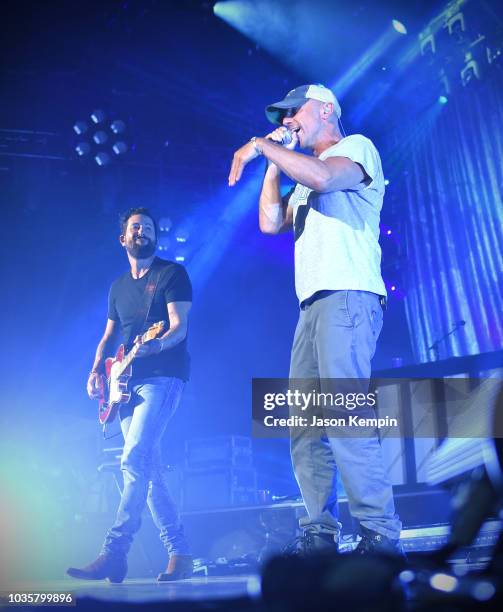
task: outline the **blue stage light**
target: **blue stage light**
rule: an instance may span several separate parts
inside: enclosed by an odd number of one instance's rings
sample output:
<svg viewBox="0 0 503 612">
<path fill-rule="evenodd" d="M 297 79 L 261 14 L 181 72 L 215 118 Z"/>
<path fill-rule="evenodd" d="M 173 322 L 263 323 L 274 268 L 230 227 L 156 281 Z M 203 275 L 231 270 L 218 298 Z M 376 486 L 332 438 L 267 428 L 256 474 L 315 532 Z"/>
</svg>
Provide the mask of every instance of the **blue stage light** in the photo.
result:
<svg viewBox="0 0 503 612">
<path fill-rule="evenodd" d="M 167 251 L 169 250 L 171 246 L 171 242 L 170 238 L 166 235 L 161 235 L 158 240 L 158 244 L 157 247 L 159 251 Z"/>
<path fill-rule="evenodd" d="M 111 123 L 110 127 L 111 131 L 116 134 L 120 134 L 126 130 L 126 124 L 121 120 L 115 120 Z"/>
<path fill-rule="evenodd" d="M 91 115 L 91 117 L 92 121 L 96 124 L 102 123 L 106 118 L 106 113 L 102 110 L 98 109 L 94 111 L 93 111 Z"/>
<path fill-rule="evenodd" d="M 384 184 L 385 186 L 389 185 L 390 181 L 387 179 L 384 180 Z"/>
<path fill-rule="evenodd" d="M 106 132 L 102 131 L 98 131 L 93 135 L 93 139 L 96 144 L 103 144 L 108 141 L 108 136 Z"/>
<path fill-rule="evenodd" d="M 439 95 L 438 102 L 439 104 L 443 105 L 447 104 L 448 100 L 448 98 L 446 96 L 442 95 L 440 97 Z"/>
<path fill-rule="evenodd" d="M 108 153 L 104 152 L 99 152 L 94 158 L 96 162 L 99 166 L 105 166 L 109 164 L 111 160 L 110 156 Z"/>
<path fill-rule="evenodd" d="M 76 145 L 75 149 L 79 156 L 83 156 L 89 153 L 91 149 L 89 143 L 85 142 L 81 142 Z"/>
<path fill-rule="evenodd" d="M 88 125 L 83 121 L 78 121 L 74 124 L 73 128 L 76 133 L 76 134 L 80 135 L 85 133 L 88 129 Z"/>
<path fill-rule="evenodd" d="M 117 141 L 113 146 L 112 149 L 116 155 L 118 155 L 126 153 L 128 149 L 128 147 L 126 143 L 121 141 Z"/>
<path fill-rule="evenodd" d="M 159 221 L 159 227 L 160 231 L 168 233 L 172 227 L 173 223 L 171 219 L 168 217 L 162 217 Z"/>
</svg>

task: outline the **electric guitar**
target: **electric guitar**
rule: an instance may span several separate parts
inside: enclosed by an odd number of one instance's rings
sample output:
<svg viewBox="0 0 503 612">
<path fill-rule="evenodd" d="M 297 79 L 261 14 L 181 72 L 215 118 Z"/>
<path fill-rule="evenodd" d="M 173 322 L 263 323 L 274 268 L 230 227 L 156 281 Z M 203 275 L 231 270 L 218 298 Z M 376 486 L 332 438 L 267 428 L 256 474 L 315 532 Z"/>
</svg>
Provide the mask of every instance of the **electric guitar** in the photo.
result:
<svg viewBox="0 0 503 612">
<path fill-rule="evenodd" d="M 101 375 L 99 381 L 98 385 L 100 393 L 98 414 L 99 422 L 103 425 L 110 423 L 114 420 L 121 405 L 127 403 L 131 397 L 131 393 L 128 389 L 128 383 L 132 373 L 132 363 L 135 358 L 140 344 L 158 337 L 164 330 L 166 324 L 163 320 L 154 324 L 143 334 L 139 343 L 135 343 L 131 350 L 126 355 L 124 344 L 121 344 L 116 353 L 115 357 L 107 358 L 105 362 L 105 375 Z"/>
</svg>

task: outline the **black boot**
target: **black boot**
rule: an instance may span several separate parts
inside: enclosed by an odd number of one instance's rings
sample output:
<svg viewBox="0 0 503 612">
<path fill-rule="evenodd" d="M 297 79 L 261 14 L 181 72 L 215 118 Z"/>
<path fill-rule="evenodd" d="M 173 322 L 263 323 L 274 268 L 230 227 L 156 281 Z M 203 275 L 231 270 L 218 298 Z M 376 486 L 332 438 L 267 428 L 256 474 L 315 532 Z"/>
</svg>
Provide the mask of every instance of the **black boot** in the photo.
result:
<svg viewBox="0 0 503 612">
<path fill-rule="evenodd" d="M 362 538 L 353 552 L 362 555 L 376 553 L 386 553 L 402 557 L 406 557 L 399 539 L 394 540 L 362 526 L 360 526 Z"/>
<path fill-rule="evenodd" d="M 320 554 L 338 554 L 338 534 L 335 532 L 318 532 L 313 530 L 305 529 L 301 536 L 296 539 L 283 549 L 283 554 L 292 554 L 302 556 L 308 556 Z"/>
<path fill-rule="evenodd" d="M 100 580 L 107 579 L 112 583 L 121 583 L 124 579 L 127 573 L 128 569 L 126 557 L 120 556 L 115 556 L 107 554 L 100 554 L 97 559 L 88 565 L 82 568 L 75 568 L 71 567 L 67 569 L 66 573 L 71 577 L 85 580 Z"/>
</svg>

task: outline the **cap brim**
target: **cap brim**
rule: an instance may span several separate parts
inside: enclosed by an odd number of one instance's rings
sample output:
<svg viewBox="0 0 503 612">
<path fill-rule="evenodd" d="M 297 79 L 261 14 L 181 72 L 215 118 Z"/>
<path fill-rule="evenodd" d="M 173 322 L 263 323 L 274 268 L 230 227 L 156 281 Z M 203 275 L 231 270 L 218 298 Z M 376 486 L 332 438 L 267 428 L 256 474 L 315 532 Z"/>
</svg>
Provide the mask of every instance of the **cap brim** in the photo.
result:
<svg viewBox="0 0 503 612">
<path fill-rule="evenodd" d="M 301 97 L 301 98 L 285 100 L 275 103 L 266 107 L 265 112 L 267 119 L 272 123 L 281 125 L 286 110 L 293 108 L 300 107 L 308 101 L 305 97 Z"/>
</svg>

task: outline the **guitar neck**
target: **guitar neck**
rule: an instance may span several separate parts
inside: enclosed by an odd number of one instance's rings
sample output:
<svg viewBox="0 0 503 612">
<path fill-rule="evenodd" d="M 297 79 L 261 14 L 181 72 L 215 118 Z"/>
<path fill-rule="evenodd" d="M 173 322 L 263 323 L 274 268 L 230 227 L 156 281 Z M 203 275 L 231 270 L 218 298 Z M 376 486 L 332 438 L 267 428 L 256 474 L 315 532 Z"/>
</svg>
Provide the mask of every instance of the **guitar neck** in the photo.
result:
<svg viewBox="0 0 503 612">
<path fill-rule="evenodd" d="M 120 375 L 127 369 L 134 359 L 136 355 L 136 351 L 134 345 L 133 347 L 129 352 L 124 358 L 121 363 L 119 370 L 119 375 Z"/>
<path fill-rule="evenodd" d="M 131 363 L 136 356 L 138 349 L 139 344 L 135 344 L 128 354 L 124 356 L 118 368 L 117 376 L 121 376 L 124 372 L 131 364 Z M 159 321 L 159 323 L 156 323 L 149 328 L 143 335 L 140 343 L 146 342 L 155 338 L 162 332 L 165 327 L 164 321 Z"/>
<path fill-rule="evenodd" d="M 118 375 L 121 375 L 129 366 L 135 358 L 137 350 L 136 347 L 139 346 L 135 344 L 129 352 L 123 359 L 120 366 L 119 370 Z M 158 336 L 158 334 L 164 329 L 164 324 L 161 322 L 150 328 L 141 338 L 141 343 L 145 342 Z"/>
</svg>

